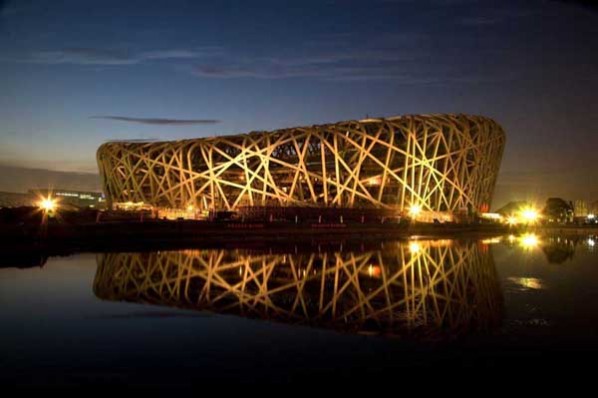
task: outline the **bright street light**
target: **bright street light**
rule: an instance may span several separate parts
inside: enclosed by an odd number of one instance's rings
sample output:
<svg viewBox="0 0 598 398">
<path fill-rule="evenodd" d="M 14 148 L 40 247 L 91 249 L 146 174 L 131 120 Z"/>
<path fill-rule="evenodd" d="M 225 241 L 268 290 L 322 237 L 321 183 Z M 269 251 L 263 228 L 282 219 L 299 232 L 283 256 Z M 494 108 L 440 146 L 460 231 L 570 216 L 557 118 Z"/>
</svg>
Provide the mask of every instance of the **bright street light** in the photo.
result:
<svg viewBox="0 0 598 398">
<path fill-rule="evenodd" d="M 528 207 L 521 210 L 520 215 L 521 221 L 527 223 L 532 223 L 536 222 L 539 218 L 540 216 L 538 212 L 538 211 L 533 208 L 529 207 Z"/>
<path fill-rule="evenodd" d="M 417 205 L 418 204 L 414 204 L 410 206 L 409 210 L 409 214 L 412 218 L 416 218 L 421 212 L 422 210 L 421 206 Z"/>
<path fill-rule="evenodd" d="M 38 204 L 38 207 L 47 213 L 53 211 L 57 208 L 57 204 L 56 200 L 48 197 L 48 198 L 42 198 Z"/>
</svg>

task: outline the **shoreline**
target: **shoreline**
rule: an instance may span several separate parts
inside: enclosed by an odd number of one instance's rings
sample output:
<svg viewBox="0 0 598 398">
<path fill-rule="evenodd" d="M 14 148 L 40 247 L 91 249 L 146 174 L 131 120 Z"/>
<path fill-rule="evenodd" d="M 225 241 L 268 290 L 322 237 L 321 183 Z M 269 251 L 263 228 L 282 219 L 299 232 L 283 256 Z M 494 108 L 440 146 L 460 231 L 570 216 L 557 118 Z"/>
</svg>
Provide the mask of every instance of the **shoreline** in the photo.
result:
<svg viewBox="0 0 598 398">
<path fill-rule="evenodd" d="M 51 222 L 45 226 L 35 225 L 0 225 L 0 250 L 9 257 L 29 252 L 44 255 L 66 255 L 76 253 L 127 251 L 149 251 L 159 249 L 172 250 L 198 247 L 231 248 L 246 248 L 250 250 L 257 250 L 298 246 L 325 247 L 343 243 L 347 245 L 403 240 L 411 238 L 434 239 L 472 239 L 530 232 L 542 235 L 580 236 L 598 234 L 598 226 L 540 226 L 512 228 L 504 225 L 486 224 L 400 224 L 396 223 L 376 224 L 347 223 L 343 224 L 325 223 L 245 222 L 166 221 L 160 220 L 125 221 L 94 223 L 69 223 Z"/>
</svg>

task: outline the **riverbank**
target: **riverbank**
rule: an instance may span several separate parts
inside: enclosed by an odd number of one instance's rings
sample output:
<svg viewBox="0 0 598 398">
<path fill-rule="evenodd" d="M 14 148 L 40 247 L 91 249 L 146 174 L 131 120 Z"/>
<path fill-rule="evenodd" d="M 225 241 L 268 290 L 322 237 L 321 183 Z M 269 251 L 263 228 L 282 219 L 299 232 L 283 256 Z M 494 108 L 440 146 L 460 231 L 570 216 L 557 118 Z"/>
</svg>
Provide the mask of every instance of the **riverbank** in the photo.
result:
<svg viewBox="0 0 598 398">
<path fill-rule="evenodd" d="M 501 235 L 533 232 L 542 235 L 578 236 L 598 234 L 598 226 L 572 226 L 517 228 L 494 224 L 352 223 L 303 223 L 275 222 L 240 222 L 228 221 L 216 222 L 183 220 L 175 221 L 157 220 L 86 223 L 68 223 L 52 220 L 45 224 L 0 224 L 0 245 L 4 258 L 0 263 L 12 263 L 11 257 L 22 259 L 24 253 L 29 257 L 28 264 L 36 264 L 49 256 L 70 254 L 80 252 L 107 252 L 186 249 L 191 248 L 238 248 L 250 250 L 269 250 L 328 249 L 336 250 L 341 246 L 348 247 L 377 245 L 384 241 L 420 238 L 481 239 Z"/>
<path fill-rule="evenodd" d="M 257 250 L 264 247 L 318 246 L 348 242 L 352 244 L 363 242 L 406 239 L 412 236 L 418 236 L 431 238 L 447 236 L 453 237 L 484 236 L 493 236 L 507 232 L 503 226 L 487 225 L 411 224 L 387 223 L 383 224 L 353 223 L 303 223 L 275 222 L 228 222 L 145 220 L 147 221 L 127 221 L 92 223 L 75 223 L 53 222 L 42 224 L 0 225 L 0 249 L 5 253 L 37 252 L 55 254 L 63 253 L 169 249 L 178 249 L 196 247 L 240 247 Z"/>
<path fill-rule="evenodd" d="M 125 221 L 90 223 L 72 223 L 54 222 L 35 224 L 0 225 L 0 242 L 22 242 L 31 241 L 56 243 L 69 241 L 106 240 L 110 241 L 120 238 L 134 240 L 179 240 L 183 239 L 200 240 L 210 240 L 242 237 L 247 238 L 257 237 L 261 239 L 297 238 L 323 236 L 354 236 L 363 237 L 374 236 L 439 235 L 469 233 L 504 233 L 508 231 L 507 226 L 487 224 L 449 224 L 401 223 L 305 223 L 279 222 L 249 222 L 227 221 L 215 222 L 187 220 L 172 221 L 164 220 L 147 220 L 145 221 Z"/>
</svg>

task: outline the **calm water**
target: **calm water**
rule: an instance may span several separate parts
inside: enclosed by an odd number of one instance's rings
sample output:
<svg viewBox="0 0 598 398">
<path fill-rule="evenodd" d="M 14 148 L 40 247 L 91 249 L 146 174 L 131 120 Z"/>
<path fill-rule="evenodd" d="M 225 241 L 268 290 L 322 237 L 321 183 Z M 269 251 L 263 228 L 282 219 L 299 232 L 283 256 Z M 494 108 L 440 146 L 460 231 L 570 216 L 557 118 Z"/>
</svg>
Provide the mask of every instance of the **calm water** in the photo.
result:
<svg viewBox="0 0 598 398">
<path fill-rule="evenodd" d="M 287 244 L 263 250 L 231 249 L 195 249 L 138 253 L 85 254 L 49 258 L 42 267 L 0 269 L 0 381 L 25 385 L 191 386 L 207 382 L 246 383 L 273 383 L 302 382 L 306 380 L 368 382 L 428 368 L 455 371 L 462 368 L 478 372 L 490 367 L 505 369 L 553 369 L 566 363 L 569 369 L 598 352 L 598 249 L 592 236 L 571 238 L 525 236 L 474 240 L 418 240 L 300 247 Z"/>
</svg>

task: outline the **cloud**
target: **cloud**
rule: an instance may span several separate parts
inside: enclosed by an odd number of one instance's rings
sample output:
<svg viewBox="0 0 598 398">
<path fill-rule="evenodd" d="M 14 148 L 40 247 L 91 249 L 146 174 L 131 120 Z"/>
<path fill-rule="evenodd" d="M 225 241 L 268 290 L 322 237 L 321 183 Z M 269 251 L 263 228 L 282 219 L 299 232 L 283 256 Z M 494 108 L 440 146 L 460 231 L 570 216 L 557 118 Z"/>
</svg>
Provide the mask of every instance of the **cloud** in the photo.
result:
<svg viewBox="0 0 598 398">
<path fill-rule="evenodd" d="M 387 49 L 373 49 L 361 50 L 334 51 L 310 53 L 302 56 L 293 56 L 285 57 L 281 55 L 248 59 L 239 58 L 231 54 L 222 58 L 214 58 L 206 62 L 193 67 L 192 73 L 197 76 L 206 78 L 219 79 L 252 78 L 257 79 L 281 79 L 309 77 L 325 80 L 363 80 L 397 78 L 405 77 L 405 72 L 401 69 L 404 64 L 413 62 L 417 58 L 414 55 Z"/>
<path fill-rule="evenodd" d="M 462 25 L 477 26 L 482 26 L 493 25 L 499 23 L 503 21 L 503 19 L 495 17 L 481 16 L 477 16 L 475 17 L 471 17 L 463 18 L 459 21 Z"/>
<path fill-rule="evenodd" d="M 79 47 L 75 48 L 66 48 L 57 50 L 41 51 L 36 51 L 23 56 L 18 56 L 9 60 L 20 62 L 44 64 L 64 64 L 87 65 L 106 65 L 111 66 L 139 64 L 143 62 L 161 60 L 183 60 L 196 59 L 206 56 L 217 54 L 219 50 L 217 47 L 205 47 L 197 50 L 181 49 L 170 49 L 139 52 L 134 53 L 126 50 L 106 49 L 86 47 Z"/>
<path fill-rule="evenodd" d="M 520 8 L 516 9 L 504 8 L 502 9 L 494 9 L 488 10 L 484 14 L 461 18 L 458 22 L 462 25 L 469 26 L 486 26 L 495 25 L 531 16 L 535 13 L 530 10 Z"/>
<path fill-rule="evenodd" d="M 210 119 L 178 119 L 156 118 L 142 118 L 121 116 L 99 115 L 97 116 L 90 116 L 91 119 L 102 119 L 113 120 L 136 123 L 154 125 L 186 125 L 209 124 L 213 124 L 220 123 L 220 120 Z"/>
<path fill-rule="evenodd" d="M 373 65 L 351 66 L 327 65 L 277 66 L 260 64 L 262 65 L 205 65 L 194 68 L 193 72 L 196 76 L 215 79 L 228 79 L 243 78 L 266 79 L 315 78 L 320 80 L 335 81 L 358 81 L 389 80 L 405 84 L 434 84 L 450 82 L 473 83 L 487 81 L 505 80 L 505 77 L 494 76 L 490 79 L 477 75 L 464 75 L 446 73 L 441 71 L 437 73 L 430 73 L 420 72 L 398 66 L 377 66 Z"/>
<path fill-rule="evenodd" d="M 138 63 L 139 59 L 131 56 L 126 52 L 88 48 L 71 48 L 54 51 L 41 51 L 32 53 L 30 57 L 23 60 L 26 62 L 49 64 L 69 64 L 92 65 L 126 65 Z"/>
<path fill-rule="evenodd" d="M 149 60 L 152 59 L 190 59 L 197 58 L 202 55 L 195 51 L 175 49 L 175 50 L 152 51 L 141 53 L 140 58 Z"/>
<path fill-rule="evenodd" d="M 484 73 L 483 68 L 457 69 L 453 67 L 453 56 L 450 49 L 443 52 L 436 52 L 432 63 L 429 54 L 418 49 L 411 50 L 413 45 L 409 43 L 410 47 L 401 49 L 397 48 L 361 50 L 357 49 L 341 52 L 335 52 L 286 57 L 262 57 L 254 59 L 241 59 L 231 55 L 222 59 L 211 59 L 209 63 L 203 63 L 192 68 L 192 73 L 199 77 L 213 79 L 265 79 L 276 80 L 298 78 L 307 78 L 325 81 L 377 81 L 386 80 L 401 84 L 477 83 L 511 80 L 516 77 L 514 72 L 502 73 Z"/>
</svg>

